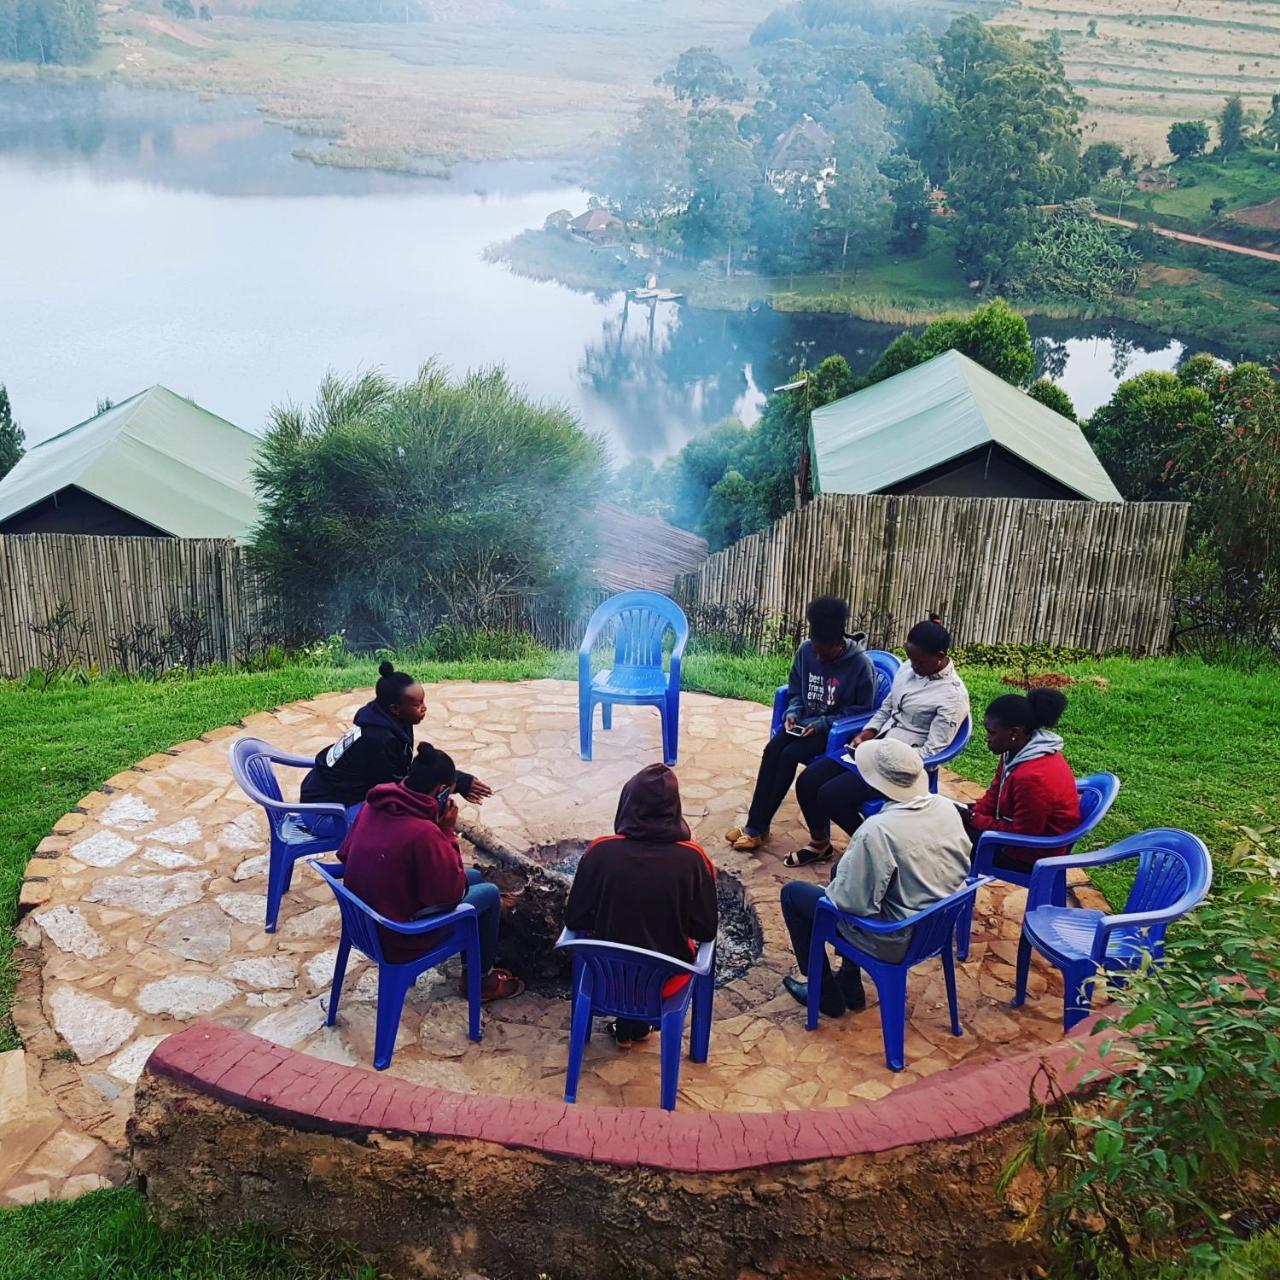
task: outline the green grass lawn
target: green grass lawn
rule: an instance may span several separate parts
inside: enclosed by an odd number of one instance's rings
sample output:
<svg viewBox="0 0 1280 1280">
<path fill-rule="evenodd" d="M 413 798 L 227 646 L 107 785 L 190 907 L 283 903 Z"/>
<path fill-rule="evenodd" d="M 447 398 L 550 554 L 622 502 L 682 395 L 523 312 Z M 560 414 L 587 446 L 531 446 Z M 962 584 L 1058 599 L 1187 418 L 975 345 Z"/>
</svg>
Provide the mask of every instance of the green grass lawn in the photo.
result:
<svg viewBox="0 0 1280 1280">
<path fill-rule="evenodd" d="M 1108 768 L 1121 776 L 1125 787 L 1099 838 L 1111 840 L 1152 825 L 1181 825 L 1203 835 L 1216 852 L 1229 848 L 1233 840 L 1222 825 L 1256 820 L 1256 809 L 1273 808 L 1280 753 L 1280 672 L 1273 668 L 1251 676 L 1187 659 L 1110 659 L 1060 668 L 1080 677 L 1102 675 L 1107 688 L 1073 686 L 1062 728 L 1076 773 Z M 144 756 L 262 709 L 328 691 L 371 684 L 375 674 L 371 662 L 336 668 L 293 666 L 262 674 L 213 674 L 156 684 L 101 681 L 85 687 L 64 685 L 42 694 L 11 685 L 0 687 L 0 924 L 6 958 L 22 869 L 38 841 L 81 796 Z M 303 1242 L 288 1245 L 248 1230 L 227 1238 L 165 1236 L 145 1221 L 140 1198 L 131 1189 L 97 1193 L 75 1202 L 0 1211 L 0 1280 L 141 1280 L 164 1276 L 188 1280 L 335 1280 L 371 1274 Z M 686 688 L 767 703 L 789 667 L 787 658 L 709 656 L 695 653 L 685 659 Z M 405 663 L 424 680 L 573 677 L 575 656 L 551 653 L 509 662 Z M 969 666 L 962 669 L 976 708 L 1006 689 L 996 669 Z M 958 773 L 985 782 L 994 764 L 979 737 L 956 762 Z M 1102 881 L 1103 890 L 1122 897 L 1123 874 Z M 14 1045 L 11 1027 L 0 1031 L 0 1049 Z"/>
<path fill-rule="evenodd" d="M 1209 205 L 1216 198 L 1226 199 L 1228 212 L 1280 198 L 1280 153 L 1254 147 L 1224 161 L 1209 156 L 1178 161 L 1172 167 L 1172 173 L 1180 185 L 1169 190 L 1133 193 L 1126 202 L 1129 207 L 1146 212 L 1154 221 L 1162 218 L 1188 222 L 1206 230 L 1213 226 Z M 1099 209 L 1111 213 L 1110 201 L 1099 198 Z"/>
</svg>

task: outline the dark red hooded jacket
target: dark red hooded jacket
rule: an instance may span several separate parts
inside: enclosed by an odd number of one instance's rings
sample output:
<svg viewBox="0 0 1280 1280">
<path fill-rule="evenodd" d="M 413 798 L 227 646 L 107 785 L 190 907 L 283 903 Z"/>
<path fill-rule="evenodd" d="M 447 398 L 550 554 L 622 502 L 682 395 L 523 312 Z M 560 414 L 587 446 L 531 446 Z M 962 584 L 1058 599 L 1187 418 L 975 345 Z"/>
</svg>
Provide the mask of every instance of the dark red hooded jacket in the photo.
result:
<svg viewBox="0 0 1280 1280">
<path fill-rule="evenodd" d="M 696 953 L 693 943 L 714 940 L 719 926 L 714 866 L 704 851 L 690 840 L 690 829 L 683 820 L 676 776 L 663 765 L 651 765 L 630 779 L 621 792 L 613 834 L 594 841 L 583 854 L 566 904 L 566 927 L 600 939 L 643 948 L 687 961 Z"/>
<path fill-rule="evenodd" d="M 464 897 L 467 887 L 458 840 L 452 826 L 441 826 L 435 798 L 415 791 L 398 781 L 374 786 L 337 854 L 345 864 L 345 887 L 380 914 L 396 922 L 409 922 L 423 907 L 454 906 Z M 379 927 L 385 959 L 395 964 L 410 961 L 430 950 L 438 934 L 429 934 L 410 938 Z"/>
<path fill-rule="evenodd" d="M 1071 831 L 1080 823 L 1079 797 L 1072 769 L 1060 751 L 1022 761 L 1008 770 L 1002 756 L 993 780 L 984 796 L 975 804 L 970 821 L 973 829 L 979 832 L 1004 831 L 1033 836 L 1055 836 Z M 1001 852 L 1009 861 L 1028 868 L 1041 858 L 1059 856 L 1064 849 L 1033 850 L 1008 847 Z"/>
</svg>

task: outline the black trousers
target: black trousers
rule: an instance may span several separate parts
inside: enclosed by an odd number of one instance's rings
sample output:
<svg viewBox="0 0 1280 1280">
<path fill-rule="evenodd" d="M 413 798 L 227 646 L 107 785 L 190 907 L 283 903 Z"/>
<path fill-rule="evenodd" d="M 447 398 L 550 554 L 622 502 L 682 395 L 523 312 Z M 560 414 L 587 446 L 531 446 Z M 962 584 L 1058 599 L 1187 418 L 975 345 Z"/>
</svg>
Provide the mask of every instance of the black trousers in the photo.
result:
<svg viewBox="0 0 1280 1280">
<path fill-rule="evenodd" d="M 782 912 L 800 972 L 811 982 L 821 982 L 820 1009 L 830 1016 L 837 1016 L 850 1007 L 861 1008 L 865 1003 L 865 992 L 859 967 L 845 957 L 838 975 L 834 980 L 825 947 L 823 953 L 821 974 L 808 973 L 808 964 L 817 904 L 824 895 L 823 887 L 806 881 L 792 881 L 783 886 L 781 893 Z"/>
<path fill-rule="evenodd" d="M 763 752 L 757 779 L 746 822 L 746 831 L 755 834 L 763 834 L 769 830 L 772 820 L 790 788 L 800 764 L 806 764 L 825 752 L 828 734 L 825 730 L 803 737 L 789 735 L 782 729 L 770 739 Z"/>
<path fill-rule="evenodd" d="M 810 765 L 801 776 L 796 787 L 797 798 L 812 836 L 829 835 L 832 821 L 852 836 L 862 821 L 861 806 L 869 800 L 885 798 L 856 772 L 848 769 L 835 759 L 823 758 Z"/>
</svg>

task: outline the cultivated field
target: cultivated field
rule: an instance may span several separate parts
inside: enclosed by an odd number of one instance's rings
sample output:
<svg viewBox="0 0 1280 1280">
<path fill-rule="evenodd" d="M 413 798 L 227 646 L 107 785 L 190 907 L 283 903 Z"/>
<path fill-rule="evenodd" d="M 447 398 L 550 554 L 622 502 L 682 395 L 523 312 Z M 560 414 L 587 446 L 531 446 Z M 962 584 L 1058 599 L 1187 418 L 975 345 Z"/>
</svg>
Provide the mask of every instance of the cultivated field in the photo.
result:
<svg viewBox="0 0 1280 1280">
<path fill-rule="evenodd" d="M 1096 127 L 1087 139 L 1107 139 L 1138 148 L 1139 155 L 1160 161 L 1168 158 L 1164 137 L 1172 120 L 1215 118 L 1226 95 L 1239 92 L 1257 119 L 1269 108 L 1270 95 L 1280 89 L 1280 0 L 1022 0 L 1000 14 L 997 23 L 1013 26 L 1032 36 L 1046 37 L 1056 30 L 1069 77 L 1088 102 L 1085 120 Z M 1096 21 L 1096 35 L 1088 35 L 1090 20 Z"/>
</svg>

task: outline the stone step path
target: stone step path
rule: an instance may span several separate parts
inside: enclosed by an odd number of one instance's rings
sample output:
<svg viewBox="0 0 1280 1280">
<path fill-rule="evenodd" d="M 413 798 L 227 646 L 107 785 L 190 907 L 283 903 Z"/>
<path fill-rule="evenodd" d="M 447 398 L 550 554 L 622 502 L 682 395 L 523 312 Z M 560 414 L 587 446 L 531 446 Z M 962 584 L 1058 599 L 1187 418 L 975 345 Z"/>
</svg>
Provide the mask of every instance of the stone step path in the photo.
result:
<svg viewBox="0 0 1280 1280">
<path fill-rule="evenodd" d="M 230 740 L 244 732 L 309 755 L 340 737 L 370 693 L 334 693 L 265 713 L 139 762 L 81 801 L 39 846 L 23 884 L 16 1021 L 25 1049 L 0 1057 L 0 1204 L 75 1194 L 123 1177 L 124 1130 L 136 1080 L 158 1040 L 197 1018 L 218 1020 L 334 1062 L 371 1065 L 376 976 L 369 965 L 351 964 L 336 1027 L 323 1027 L 338 934 L 338 913 L 328 889 L 300 863 L 275 936 L 264 933 L 266 823 L 231 778 L 226 754 Z M 925 965 L 912 974 L 906 1072 L 886 1070 L 875 1008 L 806 1034 L 801 1010 L 782 992 L 781 977 L 794 970 L 778 906 L 779 886 L 798 874 L 781 867 L 784 854 L 804 839 L 793 799 L 780 813 L 774 841 L 756 856 L 733 853 L 720 837 L 741 818 L 768 728 L 769 710 L 756 704 L 685 694 L 679 773 L 687 820 L 718 866 L 739 877 L 761 923 L 765 950 L 751 971 L 718 992 L 710 1062 L 683 1065 L 680 1107 L 737 1111 L 843 1105 L 855 1098 L 874 1099 L 926 1075 L 1060 1038 L 1060 988 L 1052 971 L 1035 970 L 1028 1009 L 1008 1010 L 1024 893 L 1000 885 L 980 899 L 971 958 L 958 975 L 965 1037 L 949 1036 L 940 967 Z M 521 683 L 450 683 L 428 689 L 429 716 L 419 732 L 495 787 L 493 799 L 463 813 L 464 828 L 517 849 L 611 832 L 618 790 L 636 769 L 661 757 L 656 710 L 617 708 L 612 733 L 597 732 L 593 763 L 577 756 L 576 685 L 537 679 Z M 464 1039 L 465 1006 L 450 973 L 429 973 L 410 994 L 390 1074 L 475 1095 L 558 1098 L 563 1090 L 568 1003 L 533 994 L 486 1008 L 483 1044 Z M 657 1105 L 657 1041 L 623 1052 L 597 1035 L 588 1050 L 579 1096 L 581 1104 Z M 825 881 L 826 866 L 800 875 Z"/>
</svg>

